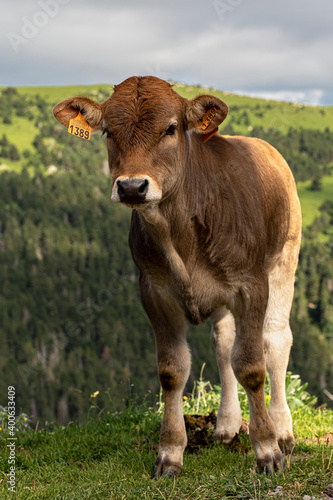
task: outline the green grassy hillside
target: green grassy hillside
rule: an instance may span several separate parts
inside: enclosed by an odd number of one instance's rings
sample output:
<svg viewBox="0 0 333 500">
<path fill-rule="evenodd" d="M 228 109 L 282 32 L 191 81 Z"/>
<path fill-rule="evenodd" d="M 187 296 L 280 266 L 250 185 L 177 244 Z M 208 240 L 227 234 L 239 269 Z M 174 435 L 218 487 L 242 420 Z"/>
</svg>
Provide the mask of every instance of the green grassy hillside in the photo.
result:
<svg viewBox="0 0 333 500">
<path fill-rule="evenodd" d="M 59 101 L 60 101 L 69 96 L 78 95 L 87 95 L 93 98 L 98 96 L 100 89 L 104 92 L 109 95 L 113 92 L 113 84 L 97 84 L 95 85 L 83 85 L 61 86 L 55 87 L 51 86 L 31 87 L 17 87 L 17 90 L 23 95 L 27 95 L 32 97 L 38 94 L 44 99 L 51 105 L 55 105 Z"/>
<path fill-rule="evenodd" d="M 208 93 L 215 95 L 224 101 L 229 107 L 229 116 L 226 121 L 226 125 L 232 117 L 244 116 L 244 112 L 248 114 L 249 123 L 238 124 L 237 132 L 246 134 L 249 127 L 253 127 L 260 126 L 266 128 L 274 128 L 286 134 L 291 126 L 297 129 L 301 128 L 319 130 L 323 131 L 326 127 L 333 131 L 333 106 L 325 107 L 304 105 L 300 104 L 271 100 L 233 94 L 210 88 L 195 87 L 176 83 L 174 86 L 178 93 L 184 97 L 191 99 L 199 94 Z M 247 121 L 245 117 L 242 121 Z"/>
<path fill-rule="evenodd" d="M 197 95 L 209 93 L 215 95 L 227 103 L 230 109 L 230 117 L 238 115 L 241 109 L 242 114 L 245 110 L 248 114 L 251 125 L 240 125 L 239 132 L 246 132 L 248 126 L 262 126 L 266 128 L 272 127 L 286 133 L 290 127 L 312 129 L 324 131 L 326 127 L 333 131 L 333 106 L 312 106 L 280 101 L 273 101 L 266 99 L 238 95 L 213 89 L 196 86 L 190 86 L 179 83 L 173 83 L 175 90 L 181 95 L 186 98 L 191 99 Z M 111 94 L 113 90 L 113 85 L 101 84 L 92 85 L 52 87 L 18 87 L 20 93 L 32 96 L 38 94 L 52 105 L 65 98 L 75 95 L 88 95 L 96 98 L 100 90 L 107 94 Z"/>
<path fill-rule="evenodd" d="M 314 218 L 319 216 L 320 213 L 319 208 L 323 204 L 325 200 L 333 200 L 333 176 L 327 176 L 322 178 L 322 189 L 319 191 L 313 191 L 310 189 L 311 181 L 299 182 L 297 183 L 297 187 L 298 193 L 301 203 L 302 214 L 303 220 L 303 226 L 307 227 L 313 222 Z"/>
</svg>

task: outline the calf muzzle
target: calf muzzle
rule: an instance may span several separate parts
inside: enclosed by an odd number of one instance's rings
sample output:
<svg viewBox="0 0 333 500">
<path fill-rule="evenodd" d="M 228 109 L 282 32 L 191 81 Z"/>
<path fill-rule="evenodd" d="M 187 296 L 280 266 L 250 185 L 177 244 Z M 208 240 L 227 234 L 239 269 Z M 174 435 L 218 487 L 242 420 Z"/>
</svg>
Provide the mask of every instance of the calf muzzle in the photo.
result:
<svg viewBox="0 0 333 500">
<path fill-rule="evenodd" d="M 113 185 L 111 197 L 113 202 L 120 202 L 130 207 L 138 209 L 140 206 L 144 207 L 151 202 L 158 203 L 162 197 L 162 191 L 155 179 L 146 174 L 139 174 L 132 177 L 126 176 L 121 176 L 117 177 Z"/>
<path fill-rule="evenodd" d="M 148 192 L 149 185 L 149 181 L 147 179 L 137 178 L 131 178 L 123 180 L 117 180 L 117 191 L 119 198 L 120 202 L 124 203 L 133 204 L 137 205 L 146 201 L 146 196 Z"/>
</svg>

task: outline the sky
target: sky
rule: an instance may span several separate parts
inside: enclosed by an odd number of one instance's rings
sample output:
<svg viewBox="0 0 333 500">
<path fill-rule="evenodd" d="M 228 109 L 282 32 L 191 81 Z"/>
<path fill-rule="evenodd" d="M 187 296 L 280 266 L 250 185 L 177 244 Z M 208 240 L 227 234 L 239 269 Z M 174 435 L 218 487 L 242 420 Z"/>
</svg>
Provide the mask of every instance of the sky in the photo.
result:
<svg viewBox="0 0 333 500">
<path fill-rule="evenodd" d="M 318 105 L 333 105 L 333 0 L 167 0 L 0 0 L 0 86 L 29 86 L 109 83 L 116 84 L 133 75 L 154 75 L 167 80 L 201 85 L 240 94 Z"/>
</svg>

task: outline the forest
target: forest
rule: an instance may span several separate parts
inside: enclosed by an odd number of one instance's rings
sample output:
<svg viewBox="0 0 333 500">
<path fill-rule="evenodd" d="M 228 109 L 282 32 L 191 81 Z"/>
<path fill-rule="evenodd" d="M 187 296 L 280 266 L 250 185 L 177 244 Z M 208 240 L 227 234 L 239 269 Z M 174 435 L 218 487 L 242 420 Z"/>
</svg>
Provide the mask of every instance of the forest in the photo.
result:
<svg viewBox="0 0 333 500">
<path fill-rule="evenodd" d="M 74 138 L 53 119 L 51 101 L 38 94 L 25 94 L 14 88 L 1 90 L 0 101 L 0 313 L 0 364 L 2 376 L 0 380 L 0 404 L 6 405 L 7 386 L 11 385 L 16 387 L 17 408 L 43 423 L 53 421 L 63 424 L 71 420 L 83 421 L 90 404 L 89 396 L 99 390 L 101 406 L 117 409 L 135 395 L 155 400 L 159 392 L 153 331 L 140 303 L 138 287 L 138 274 L 128 249 L 130 210 L 110 203 L 111 181 L 108 170 L 105 140 L 97 134 L 88 142 Z M 220 132 L 230 134 L 242 132 L 265 139 L 279 150 L 290 164 L 297 182 L 308 181 L 308 189 L 318 193 L 321 207 L 309 226 L 304 227 L 291 319 L 294 338 L 289 369 L 308 383 L 308 391 L 317 396 L 319 404 L 333 405 L 329 396 L 333 391 L 333 198 L 321 199 L 320 194 L 333 169 L 333 154 L 332 127 L 304 128 L 293 123 L 287 129 L 257 124 L 240 99 L 240 105 L 230 109 L 230 118 Z M 189 388 L 198 377 L 201 367 L 205 363 L 205 378 L 217 385 L 219 381 L 214 352 L 209 339 L 210 324 L 187 328 L 193 362 Z M 19 120 L 34 127 L 35 132 L 30 144 L 23 148 L 24 131 L 16 137 L 7 133 Z M 104 89 L 97 89 L 95 97 L 101 101 L 109 96 Z M 261 113 L 268 104 L 263 100 L 262 109 L 256 103 L 256 115 Z"/>
</svg>

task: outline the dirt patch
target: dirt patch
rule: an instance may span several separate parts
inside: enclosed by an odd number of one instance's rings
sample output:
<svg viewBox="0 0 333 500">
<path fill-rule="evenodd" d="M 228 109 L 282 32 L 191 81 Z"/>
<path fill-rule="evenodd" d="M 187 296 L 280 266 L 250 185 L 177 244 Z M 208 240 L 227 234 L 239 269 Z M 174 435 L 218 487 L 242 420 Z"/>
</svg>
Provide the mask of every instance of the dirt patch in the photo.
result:
<svg viewBox="0 0 333 500">
<path fill-rule="evenodd" d="M 204 447 L 211 445 L 214 441 L 214 433 L 217 415 L 214 409 L 212 412 L 207 415 L 189 415 L 185 414 L 184 417 L 188 441 L 186 451 L 190 453 L 198 453 Z M 237 434 L 231 443 L 226 445 L 231 450 L 240 453 L 246 453 L 251 449 L 250 445 L 244 445 L 241 441 L 239 435 Z M 241 434 L 248 434 L 249 424 L 246 420 L 243 419 L 240 431 Z"/>
<path fill-rule="evenodd" d="M 185 414 L 184 417 L 188 442 L 186 449 L 187 453 L 199 453 L 205 447 L 212 445 L 215 439 L 214 434 L 217 416 L 217 415 L 214 409 L 212 412 L 207 415 L 193 415 Z M 240 431 L 229 444 L 223 444 L 231 451 L 243 454 L 253 451 L 249 439 L 242 439 L 242 435 L 249 434 L 249 422 L 242 418 L 242 425 Z M 333 433 L 329 432 L 324 435 L 324 436 L 316 438 L 298 438 L 296 442 L 303 442 L 307 443 L 331 446 L 333 445 Z M 295 454 L 290 458 L 293 460 L 303 459 L 305 456 L 299 457 Z M 158 443 L 154 443 L 152 446 L 153 450 L 158 450 Z"/>
</svg>

